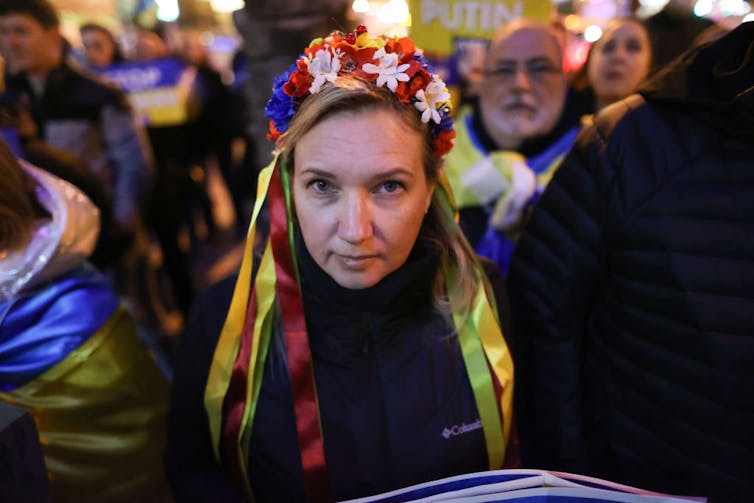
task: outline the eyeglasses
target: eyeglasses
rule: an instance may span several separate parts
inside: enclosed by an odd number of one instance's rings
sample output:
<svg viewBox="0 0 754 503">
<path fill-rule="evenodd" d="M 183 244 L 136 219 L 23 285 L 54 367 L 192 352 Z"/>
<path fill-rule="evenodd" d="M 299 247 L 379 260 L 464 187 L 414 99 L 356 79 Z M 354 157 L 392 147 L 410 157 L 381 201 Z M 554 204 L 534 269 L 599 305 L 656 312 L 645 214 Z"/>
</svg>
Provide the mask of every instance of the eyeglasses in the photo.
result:
<svg viewBox="0 0 754 503">
<path fill-rule="evenodd" d="M 519 62 L 515 61 L 501 61 L 494 67 L 484 71 L 484 75 L 489 78 L 493 78 L 503 82 L 509 82 L 513 81 L 519 72 L 523 71 L 531 82 L 538 83 L 542 83 L 555 76 L 559 76 L 563 73 L 561 68 L 552 64 L 549 60 L 543 59 L 536 59 L 523 62 L 523 68 L 519 67 Z"/>
</svg>

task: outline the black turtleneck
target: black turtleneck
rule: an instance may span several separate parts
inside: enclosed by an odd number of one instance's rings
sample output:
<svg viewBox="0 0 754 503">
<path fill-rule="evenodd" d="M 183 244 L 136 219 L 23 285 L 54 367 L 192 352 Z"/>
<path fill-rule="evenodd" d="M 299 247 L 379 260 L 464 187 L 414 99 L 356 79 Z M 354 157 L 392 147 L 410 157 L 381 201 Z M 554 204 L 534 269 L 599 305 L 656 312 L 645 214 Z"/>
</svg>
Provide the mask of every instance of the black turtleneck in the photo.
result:
<svg viewBox="0 0 754 503">
<path fill-rule="evenodd" d="M 381 346 L 393 343 L 398 331 L 384 330 L 383 335 L 370 342 L 365 339 L 370 331 L 376 326 L 385 323 L 387 327 L 422 310 L 432 305 L 432 290 L 439 263 L 439 251 L 419 240 L 405 263 L 372 287 L 361 289 L 351 289 L 341 286 L 318 265 L 308 251 L 301 237 L 297 236 L 296 243 L 304 306 L 313 351 L 326 348 L 328 354 L 363 350 L 366 344 Z"/>
<path fill-rule="evenodd" d="M 361 289 L 351 289 L 340 286 L 315 261 L 299 236 L 296 241 L 296 248 L 298 256 L 305 304 L 310 301 L 333 307 L 375 313 L 385 313 L 394 310 L 403 310 L 410 309 L 418 302 L 426 301 L 430 298 L 432 284 L 439 265 L 439 251 L 433 249 L 419 240 L 406 261 L 400 268 L 388 275 L 372 287 Z"/>
</svg>

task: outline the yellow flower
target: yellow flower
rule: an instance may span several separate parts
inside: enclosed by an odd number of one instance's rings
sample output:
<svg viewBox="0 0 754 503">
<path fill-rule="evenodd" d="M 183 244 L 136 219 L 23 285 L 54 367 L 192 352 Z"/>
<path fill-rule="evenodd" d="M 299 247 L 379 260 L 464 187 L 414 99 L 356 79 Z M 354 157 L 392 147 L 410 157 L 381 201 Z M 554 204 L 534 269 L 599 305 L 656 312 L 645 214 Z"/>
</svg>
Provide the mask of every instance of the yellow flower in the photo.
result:
<svg viewBox="0 0 754 503">
<path fill-rule="evenodd" d="M 372 37 L 366 32 L 358 36 L 356 39 L 355 47 L 359 49 L 364 48 L 371 48 L 380 49 L 385 46 L 386 42 L 383 38 L 377 37 Z"/>
</svg>

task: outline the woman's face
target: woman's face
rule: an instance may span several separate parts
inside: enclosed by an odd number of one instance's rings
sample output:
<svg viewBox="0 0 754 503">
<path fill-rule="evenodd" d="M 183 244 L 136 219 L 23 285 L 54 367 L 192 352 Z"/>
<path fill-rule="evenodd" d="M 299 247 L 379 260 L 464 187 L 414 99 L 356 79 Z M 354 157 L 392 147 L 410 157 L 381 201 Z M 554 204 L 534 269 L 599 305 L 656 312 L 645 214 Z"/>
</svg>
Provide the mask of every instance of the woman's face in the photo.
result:
<svg viewBox="0 0 754 503">
<path fill-rule="evenodd" d="M 82 35 L 82 41 L 85 51 L 85 56 L 88 64 L 94 67 L 104 67 L 113 63 L 115 48 L 111 40 L 102 32 L 95 30 L 87 30 Z"/>
<path fill-rule="evenodd" d="M 619 21 L 609 27 L 594 47 L 590 58 L 588 70 L 588 77 L 596 96 L 599 105 L 604 106 L 624 98 L 633 93 L 649 72 L 651 59 L 649 39 L 645 30 L 638 23 L 631 21 Z"/>
<path fill-rule="evenodd" d="M 296 213 L 306 247 L 318 265 L 340 285 L 350 289 L 361 289 L 373 286 L 404 263 L 412 250 L 431 200 L 434 185 L 427 180 L 423 164 L 423 139 L 420 133 L 412 129 L 393 111 L 368 109 L 363 111 L 338 113 L 319 123 L 296 143 L 294 158 L 293 194 Z"/>
</svg>

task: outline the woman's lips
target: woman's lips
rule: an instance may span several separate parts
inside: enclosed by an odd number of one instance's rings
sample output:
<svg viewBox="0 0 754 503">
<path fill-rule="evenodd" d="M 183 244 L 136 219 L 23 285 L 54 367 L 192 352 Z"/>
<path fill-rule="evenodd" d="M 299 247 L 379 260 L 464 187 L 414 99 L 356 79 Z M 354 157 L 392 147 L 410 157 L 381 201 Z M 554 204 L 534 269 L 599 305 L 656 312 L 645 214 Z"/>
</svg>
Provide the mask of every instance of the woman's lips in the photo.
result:
<svg viewBox="0 0 754 503">
<path fill-rule="evenodd" d="M 606 80 L 621 80 L 623 77 L 623 72 L 619 71 L 610 71 L 605 73 L 605 76 Z"/>
<path fill-rule="evenodd" d="M 372 260 L 376 259 L 377 255 L 372 254 L 354 255 L 346 255 L 336 254 L 337 259 L 345 268 L 352 269 L 362 269 L 366 267 Z"/>
</svg>

